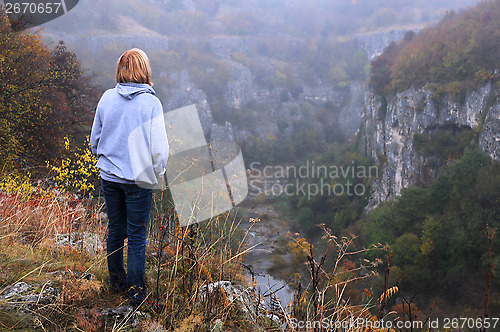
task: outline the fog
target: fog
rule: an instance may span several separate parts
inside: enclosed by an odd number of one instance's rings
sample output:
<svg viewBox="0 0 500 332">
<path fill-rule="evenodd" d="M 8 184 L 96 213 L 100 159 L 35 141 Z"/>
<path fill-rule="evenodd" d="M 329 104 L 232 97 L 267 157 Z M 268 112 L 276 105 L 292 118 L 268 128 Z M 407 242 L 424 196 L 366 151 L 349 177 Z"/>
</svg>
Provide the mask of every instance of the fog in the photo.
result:
<svg viewBox="0 0 500 332">
<path fill-rule="evenodd" d="M 49 30 L 71 33 L 101 33 L 105 31 L 119 33 L 129 33 L 127 26 L 138 25 L 150 32 L 165 35 L 198 35 L 215 34 L 248 35 L 272 33 L 306 36 L 316 35 L 329 36 L 342 36 L 354 33 L 361 33 L 394 26 L 437 22 L 448 10 L 459 10 L 475 4 L 480 0 L 443 0 L 439 1 L 425 0 L 412 1 L 408 0 L 274 0 L 231 1 L 222 0 L 83 0 L 69 13 L 45 26 Z"/>
</svg>

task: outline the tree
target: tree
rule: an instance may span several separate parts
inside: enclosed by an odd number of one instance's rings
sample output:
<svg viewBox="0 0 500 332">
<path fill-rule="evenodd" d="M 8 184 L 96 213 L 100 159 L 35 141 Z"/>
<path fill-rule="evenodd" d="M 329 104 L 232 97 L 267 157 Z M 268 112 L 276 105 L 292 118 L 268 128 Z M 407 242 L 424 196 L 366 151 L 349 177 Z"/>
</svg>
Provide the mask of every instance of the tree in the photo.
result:
<svg viewBox="0 0 500 332">
<path fill-rule="evenodd" d="M 420 87 L 428 83 L 444 83 L 445 88 L 440 92 L 450 93 L 455 97 L 463 97 L 463 91 L 475 81 L 483 81 L 491 79 L 498 81 L 500 77 L 495 71 L 499 66 L 498 56 L 500 36 L 500 1 L 484 1 L 477 6 L 457 14 L 450 12 L 436 26 L 424 29 L 414 36 L 408 35 L 401 41 L 387 48 L 381 56 L 373 62 L 370 83 L 377 93 L 400 92 L 406 90 L 411 86 Z"/>
<path fill-rule="evenodd" d="M 89 130 L 91 122 L 91 112 L 97 101 L 97 89 L 92 86 L 90 79 L 82 73 L 75 54 L 68 51 L 62 42 L 52 51 L 43 45 L 38 34 L 27 31 L 18 33 L 13 32 L 6 15 L 2 12 L 0 16 L 0 84 L 0 155 L 4 172 L 15 167 L 27 167 L 44 165 L 46 161 L 53 161 L 64 156 L 64 137 L 70 137 L 72 145 L 76 140 L 82 145 L 84 133 Z"/>
</svg>

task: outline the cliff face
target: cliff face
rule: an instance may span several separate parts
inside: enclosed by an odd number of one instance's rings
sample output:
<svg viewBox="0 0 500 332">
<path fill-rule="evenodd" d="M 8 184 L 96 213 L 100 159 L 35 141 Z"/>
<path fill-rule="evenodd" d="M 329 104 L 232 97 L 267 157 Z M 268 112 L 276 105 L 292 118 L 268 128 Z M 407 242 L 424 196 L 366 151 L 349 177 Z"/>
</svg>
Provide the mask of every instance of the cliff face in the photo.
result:
<svg viewBox="0 0 500 332">
<path fill-rule="evenodd" d="M 302 84 L 303 91 L 295 97 L 281 89 L 270 91 L 255 84 L 250 73 L 246 71 L 249 75 L 228 83 L 226 98 L 226 104 L 232 107 L 237 111 L 250 112 L 258 121 L 250 124 L 232 123 L 236 130 L 236 137 L 240 142 L 257 137 L 265 137 L 282 133 L 286 136 L 292 134 L 294 123 L 300 123 L 306 121 L 327 140 L 331 136 L 346 138 L 352 137 L 357 131 L 361 122 L 362 108 L 365 89 L 363 84 L 356 82 L 351 83 L 348 87 L 340 89 L 329 84 L 313 87 Z M 246 103 L 252 103 L 253 107 L 249 110 L 244 110 Z M 328 105 L 325 116 L 320 116 L 321 110 L 325 110 L 325 105 Z M 284 92 L 287 100 L 283 100 Z M 285 128 L 279 129 L 285 123 Z"/>
<path fill-rule="evenodd" d="M 292 136 L 295 124 L 306 121 L 327 141 L 350 138 L 358 131 L 361 120 L 366 88 L 364 82 L 352 81 L 347 87 L 339 88 L 328 80 L 317 80 L 313 82 L 301 76 L 301 64 L 290 62 L 289 65 L 294 68 L 296 76 L 292 78 L 300 89 L 292 90 L 283 86 L 272 88 L 262 83 L 262 73 L 252 71 L 250 67 L 235 60 L 234 56 L 238 54 L 247 56 L 259 64 L 267 72 L 271 73 L 280 71 L 273 59 L 263 55 L 253 54 L 249 50 L 258 48 L 263 39 L 259 36 L 245 36 L 215 35 L 183 37 L 161 36 L 151 31 L 147 35 L 131 32 L 119 35 L 110 33 L 94 34 L 80 34 L 55 32 L 43 34 L 48 43 L 63 39 L 69 49 L 76 51 L 85 66 L 89 64 L 92 72 L 99 70 L 96 74 L 108 88 L 114 84 L 114 63 L 122 51 L 134 47 L 144 48 L 156 61 L 154 70 L 155 86 L 166 109 L 173 109 L 195 103 L 197 107 L 205 133 L 208 139 L 212 130 L 217 132 L 212 126 L 226 128 L 228 119 L 215 116 L 219 109 L 212 109 L 206 94 L 194 81 L 185 68 L 172 68 L 167 60 L 161 60 L 165 53 L 180 42 L 187 42 L 194 47 L 199 44 L 206 44 L 206 49 L 217 59 L 221 60 L 228 71 L 230 76 L 222 96 L 224 106 L 247 121 L 233 121 L 234 138 L 241 142 L 271 135 Z M 380 53 L 389 43 L 402 37 L 407 30 L 403 28 L 391 31 L 377 32 L 351 36 L 360 49 L 366 52 L 369 59 Z M 284 36 L 289 43 L 307 45 L 307 41 L 291 36 Z M 183 1 L 187 9 L 193 1 Z M 207 73 L 213 68 L 207 68 Z"/>
<path fill-rule="evenodd" d="M 364 138 L 363 143 L 366 155 L 372 157 L 381 167 L 378 178 L 373 180 L 372 188 L 373 192 L 369 207 L 372 208 L 381 202 L 394 198 L 400 194 L 402 188 L 414 185 L 426 185 L 433 179 L 437 170 L 430 158 L 419 155 L 414 145 L 414 135 L 422 133 L 430 133 L 440 130 L 476 130 L 479 134 L 479 146 L 495 160 L 500 160 L 500 103 L 496 98 L 497 91 L 491 84 L 487 84 L 474 91 L 468 92 L 463 103 L 456 102 L 449 95 L 437 100 L 433 91 L 425 87 L 420 89 L 410 89 L 385 100 L 371 93 L 366 94 L 363 115 Z"/>
<path fill-rule="evenodd" d="M 374 60 L 374 59 L 380 55 L 383 51 L 391 42 L 396 41 L 403 38 L 405 34 L 408 30 L 403 28 L 394 29 L 394 30 L 379 32 L 373 32 L 364 34 L 360 34 L 355 37 L 355 40 L 359 46 L 361 48 L 365 50 L 367 54 L 370 61 Z M 416 32 L 423 27 L 419 26 L 417 27 L 412 27 L 411 31 L 412 30 Z"/>
</svg>

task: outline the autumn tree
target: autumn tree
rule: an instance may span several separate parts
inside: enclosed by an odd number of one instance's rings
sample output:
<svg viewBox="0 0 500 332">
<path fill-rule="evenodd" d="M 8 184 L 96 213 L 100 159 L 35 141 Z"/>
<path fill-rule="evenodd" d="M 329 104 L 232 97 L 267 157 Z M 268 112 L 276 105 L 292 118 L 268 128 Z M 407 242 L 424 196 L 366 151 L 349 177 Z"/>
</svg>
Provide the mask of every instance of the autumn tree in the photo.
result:
<svg viewBox="0 0 500 332">
<path fill-rule="evenodd" d="M 0 158 L 4 172 L 16 167 L 28 167 L 39 166 L 62 157 L 64 150 L 64 137 L 69 137 L 71 142 L 83 143 L 85 133 L 90 130 L 91 112 L 97 101 L 97 90 L 92 84 L 91 79 L 83 74 L 75 54 L 68 51 L 61 41 L 52 51 L 42 43 L 40 34 L 29 31 L 14 33 L 7 17 L 2 11 L 0 15 L 0 84 Z"/>
<path fill-rule="evenodd" d="M 441 92 L 457 97 L 464 96 L 464 91 L 478 83 L 484 82 L 489 80 L 498 81 L 500 77 L 498 73 L 499 63 L 498 56 L 500 37 L 500 0 L 483 1 L 477 6 L 457 14 L 450 12 L 435 26 L 426 28 L 410 39 L 408 35 L 402 40 L 389 46 L 379 58 L 372 62 L 370 84 L 374 91 L 380 94 L 384 94 L 404 91 L 412 86 L 419 88 L 428 83 L 436 83 Z"/>
</svg>

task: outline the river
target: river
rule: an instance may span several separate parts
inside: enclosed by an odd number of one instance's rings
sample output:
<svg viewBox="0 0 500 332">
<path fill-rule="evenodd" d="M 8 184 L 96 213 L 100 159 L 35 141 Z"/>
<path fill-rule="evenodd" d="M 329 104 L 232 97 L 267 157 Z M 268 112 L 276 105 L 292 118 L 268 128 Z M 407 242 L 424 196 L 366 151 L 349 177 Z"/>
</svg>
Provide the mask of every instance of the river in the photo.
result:
<svg viewBox="0 0 500 332">
<path fill-rule="evenodd" d="M 253 274 L 256 283 L 260 289 L 261 293 L 265 298 L 268 305 L 272 306 L 271 298 L 273 293 L 279 301 L 282 307 L 286 308 L 290 303 L 293 298 L 293 292 L 287 284 L 287 281 L 281 280 L 275 276 L 271 275 L 268 270 L 272 265 L 271 256 L 276 247 L 280 245 L 279 241 L 286 237 L 288 230 L 285 223 L 279 219 L 279 215 L 274 209 L 272 205 L 264 204 L 255 204 L 255 206 L 250 202 L 238 208 L 243 219 L 240 225 L 247 233 L 248 248 L 251 248 L 245 258 L 245 264 Z M 279 259 L 290 260 L 289 255 L 282 255 Z M 249 271 L 248 275 L 251 279 L 252 276 Z"/>
</svg>

